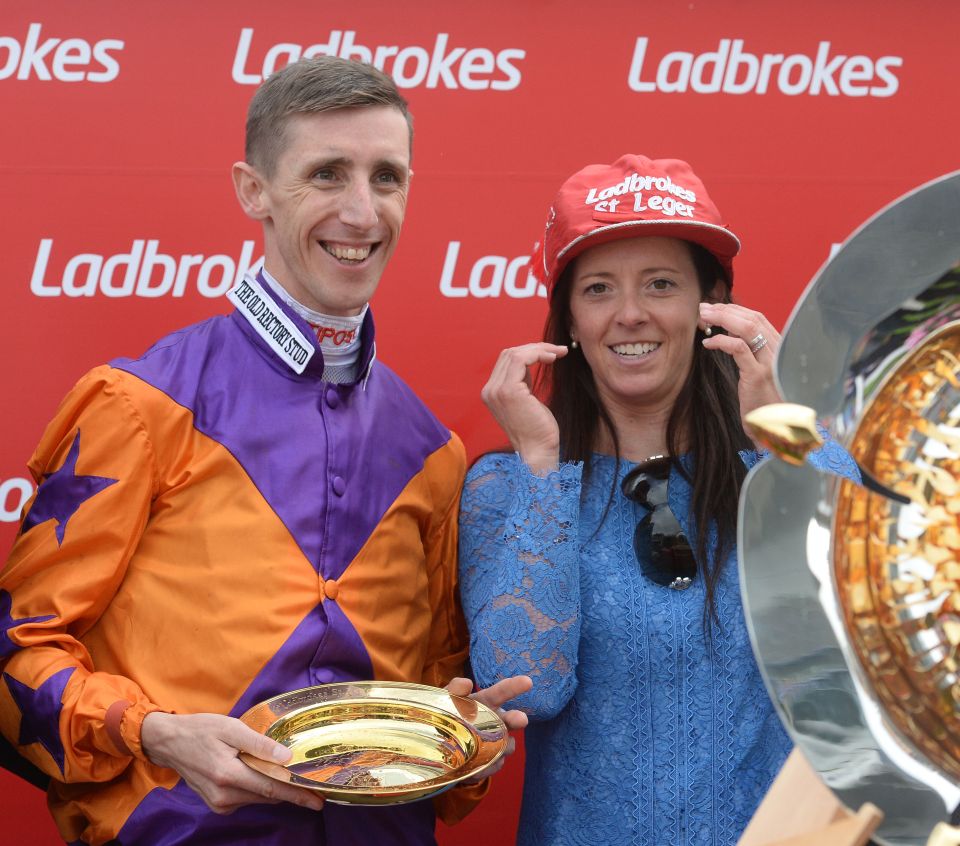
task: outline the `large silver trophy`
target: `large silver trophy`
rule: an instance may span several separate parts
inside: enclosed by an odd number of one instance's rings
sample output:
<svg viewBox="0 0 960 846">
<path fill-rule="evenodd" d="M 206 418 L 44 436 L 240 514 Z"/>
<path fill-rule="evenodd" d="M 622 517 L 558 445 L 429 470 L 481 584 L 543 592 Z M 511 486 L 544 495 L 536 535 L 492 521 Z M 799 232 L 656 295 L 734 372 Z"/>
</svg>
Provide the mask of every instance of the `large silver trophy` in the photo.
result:
<svg viewBox="0 0 960 846">
<path fill-rule="evenodd" d="M 890 846 L 924 846 L 936 825 L 949 820 L 960 803 L 960 336 L 960 178 L 960 171 L 922 186 L 881 211 L 854 234 L 816 276 L 789 320 L 776 365 L 782 395 L 793 407 L 767 407 L 751 419 L 755 433 L 778 457 L 763 462 L 750 473 L 743 490 L 739 535 L 742 589 L 755 652 L 784 724 L 816 772 L 845 806 L 855 809 L 869 801 L 884 813 L 873 841 Z M 814 417 L 852 454 L 863 471 L 863 486 L 812 468 L 802 457 L 817 441 Z"/>
</svg>

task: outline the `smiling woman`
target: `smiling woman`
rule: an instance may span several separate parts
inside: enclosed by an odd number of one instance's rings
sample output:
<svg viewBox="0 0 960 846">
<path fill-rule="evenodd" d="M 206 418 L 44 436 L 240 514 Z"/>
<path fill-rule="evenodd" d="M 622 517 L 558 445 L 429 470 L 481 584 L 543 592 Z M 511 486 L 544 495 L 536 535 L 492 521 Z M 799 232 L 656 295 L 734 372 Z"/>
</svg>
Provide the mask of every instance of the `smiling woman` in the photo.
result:
<svg viewBox="0 0 960 846">
<path fill-rule="evenodd" d="M 732 261 L 740 246 L 687 163 L 626 155 L 612 165 L 589 166 L 564 183 L 550 211 L 541 248 L 530 262 L 551 294 L 544 340 L 503 351 L 482 396 L 517 452 L 482 457 L 468 475 L 461 503 L 461 592 L 471 634 L 471 660 L 479 683 L 520 672 L 534 678 L 534 689 L 514 702 L 530 714 L 519 843 L 551 846 L 588 842 L 628 844 L 735 844 L 791 746 L 765 691 L 746 633 L 739 592 L 735 549 L 738 494 L 747 469 L 760 459 L 740 420 L 751 409 L 778 399 L 771 371 L 780 336 L 763 315 L 731 303 Z M 543 366 L 545 403 L 529 387 L 529 367 Z"/>
<path fill-rule="evenodd" d="M 696 269 L 687 241 L 653 236 L 608 243 L 588 250 L 572 262 L 569 285 L 570 337 L 577 342 L 593 374 L 603 406 L 628 408 L 642 402 L 645 406 L 671 408 L 683 384 L 676 375 L 690 373 L 701 295 Z"/>
</svg>

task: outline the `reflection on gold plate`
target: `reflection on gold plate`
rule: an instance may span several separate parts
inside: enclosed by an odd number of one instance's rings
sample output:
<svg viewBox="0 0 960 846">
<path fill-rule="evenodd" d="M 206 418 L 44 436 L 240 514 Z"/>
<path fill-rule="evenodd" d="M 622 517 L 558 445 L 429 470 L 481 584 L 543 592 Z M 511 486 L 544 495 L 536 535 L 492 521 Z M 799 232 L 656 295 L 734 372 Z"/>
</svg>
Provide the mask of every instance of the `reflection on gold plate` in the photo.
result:
<svg viewBox="0 0 960 846">
<path fill-rule="evenodd" d="M 906 357 L 887 378 L 864 413 L 851 443 L 851 453 L 878 481 L 910 499 L 910 505 L 900 504 L 844 480 L 839 490 L 834 537 L 837 586 L 848 632 L 867 678 L 896 727 L 942 771 L 960 780 L 960 517 L 960 324 L 953 322 L 929 337 Z"/>
<path fill-rule="evenodd" d="M 428 686 L 393 682 L 347 682 L 314 686 L 274 697 L 251 708 L 240 719 L 247 725 L 291 749 L 292 760 L 282 766 L 241 753 L 240 758 L 253 769 L 276 779 L 320 792 L 329 801 L 347 804 L 383 805 L 401 803 L 430 797 L 479 772 L 501 757 L 508 741 L 508 730 L 497 713 L 481 703 Z"/>
</svg>

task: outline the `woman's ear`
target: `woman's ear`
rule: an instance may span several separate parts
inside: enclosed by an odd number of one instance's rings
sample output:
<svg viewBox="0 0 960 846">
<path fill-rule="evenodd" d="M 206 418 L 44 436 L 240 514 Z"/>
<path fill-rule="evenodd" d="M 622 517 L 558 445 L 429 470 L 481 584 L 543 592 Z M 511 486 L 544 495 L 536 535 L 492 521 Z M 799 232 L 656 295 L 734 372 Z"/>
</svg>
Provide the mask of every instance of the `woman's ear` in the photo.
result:
<svg viewBox="0 0 960 846">
<path fill-rule="evenodd" d="M 722 303 L 730 301 L 729 292 L 729 287 L 723 279 L 718 278 L 713 287 L 709 290 L 703 300 L 708 303 Z"/>
</svg>

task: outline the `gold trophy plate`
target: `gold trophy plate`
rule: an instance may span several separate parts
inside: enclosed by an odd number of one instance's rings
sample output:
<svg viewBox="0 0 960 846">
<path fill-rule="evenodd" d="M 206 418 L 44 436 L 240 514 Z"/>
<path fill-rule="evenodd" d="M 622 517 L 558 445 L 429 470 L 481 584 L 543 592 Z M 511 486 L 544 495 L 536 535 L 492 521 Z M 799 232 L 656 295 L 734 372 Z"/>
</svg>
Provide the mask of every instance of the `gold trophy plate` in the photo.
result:
<svg viewBox="0 0 960 846">
<path fill-rule="evenodd" d="M 474 775 L 504 755 L 509 731 L 497 713 L 482 703 L 429 686 L 394 682 L 363 681 L 318 685 L 280 695 L 256 705 L 239 718 L 246 725 L 291 749 L 292 759 L 283 766 L 241 752 L 240 757 L 248 766 L 274 779 L 320 792 L 328 801 L 345 804 L 384 805 L 408 802 L 433 796 Z"/>
</svg>

